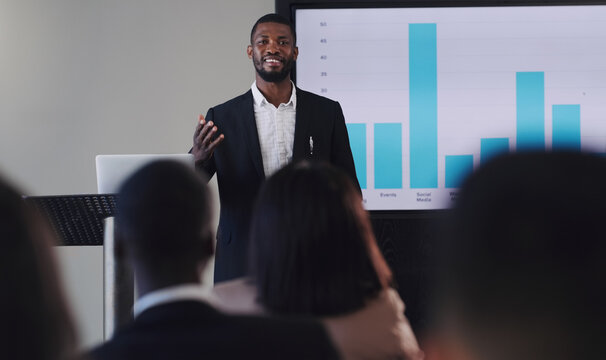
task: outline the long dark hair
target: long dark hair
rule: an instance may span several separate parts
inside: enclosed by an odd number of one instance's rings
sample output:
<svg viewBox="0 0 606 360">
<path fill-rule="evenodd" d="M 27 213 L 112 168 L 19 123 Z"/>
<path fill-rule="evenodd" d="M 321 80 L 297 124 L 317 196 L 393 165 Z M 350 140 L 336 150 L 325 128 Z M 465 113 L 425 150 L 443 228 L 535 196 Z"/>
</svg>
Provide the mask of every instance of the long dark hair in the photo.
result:
<svg viewBox="0 0 606 360">
<path fill-rule="evenodd" d="M 37 213 L 28 208 L 17 191 L 0 179 L 0 287 L 2 291 L 0 298 L 0 334 L 0 358 L 12 358 L 52 360 L 73 358 L 75 353 L 76 334 L 60 287 L 51 247 L 53 239 L 47 225 Z"/>
<path fill-rule="evenodd" d="M 266 308 L 275 313 L 322 316 L 343 314 L 360 308 L 370 299 L 376 296 L 391 280 L 391 272 L 379 251 L 374 238 L 367 212 L 363 209 L 360 195 L 346 174 L 327 164 L 303 162 L 286 166 L 270 178 L 261 189 L 251 224 L 251 260 L 252 272 L 257 284 L 259 300 Z"/>
</svg>

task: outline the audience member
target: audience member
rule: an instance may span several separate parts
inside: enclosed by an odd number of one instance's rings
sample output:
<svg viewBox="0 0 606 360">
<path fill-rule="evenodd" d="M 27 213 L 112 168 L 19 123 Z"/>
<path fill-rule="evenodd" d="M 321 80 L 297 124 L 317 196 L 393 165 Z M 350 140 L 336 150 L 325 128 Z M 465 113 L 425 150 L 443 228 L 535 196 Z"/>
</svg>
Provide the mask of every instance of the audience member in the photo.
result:
<svg viewBox="0 0 606 360">
<path fill-rule="evenodd" d="M 605 359 L 604 313 L 606 238 L 605 226 L 606 206 L 606 159 L 587 154 L 555 152 L 551 153 L 520 153 L 501 157 L 481 168 L 464 183 L 440 247 L 435 333 L 428 355 L 430 359 L 468 360 L 487 359 L 493 360 L 508 359 Z"/>
<path fill-rule="evenodd" d="M 38 214 L 28 207 L 18 192 L 5 182 L 0 179 L 0 287 L 2 291 L 0 298 L 0 358 L 9 359 L 63 360 L 75 358 L 76 334 L 61 289 L 51 246 L 54 240 L 47 225 Z"/>
<path fill-rule="evenodd" d="M 275 359 L 321 359 L 338 357 L 321 323 L 300 319 L 294 320 L 224 315 L 207 304 L 207 296 L 200 286 L 201 272 L 213 252 L 213 233 L 211 229 L 209 195 L 204 180 L 192 170 L 179 163 L 163 161 L 145 166 L 124 183 L 118 195 L 116 222 L 116 255 L 124 258 L 133 266 L 138 297 L 134 307 L 135 320 L 117 331 L 113 338 L 92 352 L 92 357 L 98 359 Z"/>
<path fill-rule="evenodd" d="M 272 176 L 262 187 L 255 209 L 251 226 L 251 250 L 252 278 L 235 280 L 214 286 L 222 309 L 233 312 L 253 312 L 264 311 L 274 314 L 322 317 L 342 356 L 348 359 L 422 358 L 416 339 L 404 314 L 404 305 L 396 291 L 390 288 L 391 272 L 381 254 L 374 238 L 367 212 L 363 209 L 361 197 L 356 187 L 343 172 L 327 164 L 303 162 L 288 165 Z"/>
</svg>

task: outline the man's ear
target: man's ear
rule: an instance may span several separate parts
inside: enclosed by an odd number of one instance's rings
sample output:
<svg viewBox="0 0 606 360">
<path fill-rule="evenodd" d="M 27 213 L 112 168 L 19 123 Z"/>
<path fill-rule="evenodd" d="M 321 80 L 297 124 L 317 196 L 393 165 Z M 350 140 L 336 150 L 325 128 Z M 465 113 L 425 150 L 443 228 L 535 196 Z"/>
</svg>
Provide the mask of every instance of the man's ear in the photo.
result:
<svg viewBox="0 0 606 360">
<path fill-rule="evenodd" d="M 207 266 L 209 261 L 215 253 L 214 238 L 213 233 L 214 232 L 210 231 L 206 234 L 202 235 L 200 243 L 200 253 L 201 257 L 198 259 L 199 271 L 201 274 L 205 270 Z"/>
<path fill-rule="evenodd" d="M 248 58 L 251 59 L 252 59 L 252 54 L 253 50 L 252 45 L 248 45 L 246 50 Z"/>
<path fill-rule="evenodd" d="M 210 231 L 205 235 L 204 242 L 204 246 L 203 250 L 206 255 L 207 253 L 209 258 L 215 254 L 214 236 L 212 231 Z"/>
<path fill-rule="evenodd" d="M 298 48 L 296 45 L 293 50 L 294 56 L 294 60 L 296 61 L 298 57 Z"/>
</svg>

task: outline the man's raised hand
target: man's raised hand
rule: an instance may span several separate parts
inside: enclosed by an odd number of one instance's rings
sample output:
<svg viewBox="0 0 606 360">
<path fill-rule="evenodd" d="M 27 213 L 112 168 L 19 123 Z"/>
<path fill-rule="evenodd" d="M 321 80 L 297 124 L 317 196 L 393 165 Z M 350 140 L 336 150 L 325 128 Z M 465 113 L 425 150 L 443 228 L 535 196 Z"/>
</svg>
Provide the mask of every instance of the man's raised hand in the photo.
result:
<svg viewBox="0 0 606 360">
<path fill-rule="evenodd" d="M 217 135 L 218 129 L 212 121 L 206 121 L 203 115 L 200 115 L 198 123 L 194 135 L 192 153 L 193 153 L 197 164 L 208 160 L 212 155 L 216 147 L 224 140 L 224 134 Z"/>
</svg>

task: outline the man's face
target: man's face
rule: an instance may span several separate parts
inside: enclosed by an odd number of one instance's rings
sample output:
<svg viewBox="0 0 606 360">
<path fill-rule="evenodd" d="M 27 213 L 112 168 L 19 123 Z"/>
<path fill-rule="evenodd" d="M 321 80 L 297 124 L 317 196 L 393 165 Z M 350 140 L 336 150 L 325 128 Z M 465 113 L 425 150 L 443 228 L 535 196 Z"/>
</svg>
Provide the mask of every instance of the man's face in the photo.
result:
<svg viewBox="0 0 606 360">
<path fill-rule="evenodd" d="M 287 78 L 296 60 L 298 53 L 298 49 L 294 44 L 294 39 L 289 26 L 278 23 L 269 22 L 258 24 L 256 29 L 252 36 L 251 43 L 247 48 L 248 57 L 253 60 L 253 64 L 259 76 L 266 82 L 279 82 Z"/>
</svg>

